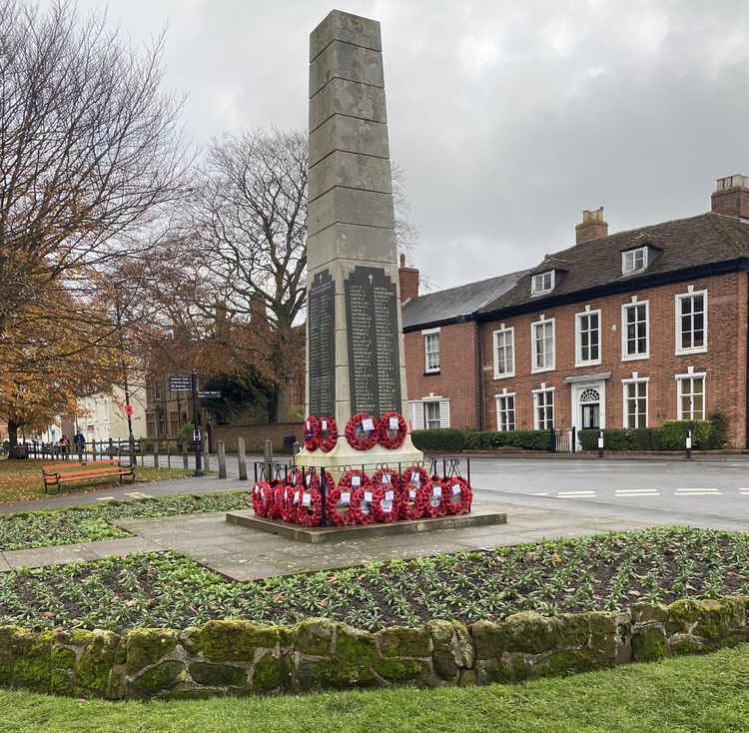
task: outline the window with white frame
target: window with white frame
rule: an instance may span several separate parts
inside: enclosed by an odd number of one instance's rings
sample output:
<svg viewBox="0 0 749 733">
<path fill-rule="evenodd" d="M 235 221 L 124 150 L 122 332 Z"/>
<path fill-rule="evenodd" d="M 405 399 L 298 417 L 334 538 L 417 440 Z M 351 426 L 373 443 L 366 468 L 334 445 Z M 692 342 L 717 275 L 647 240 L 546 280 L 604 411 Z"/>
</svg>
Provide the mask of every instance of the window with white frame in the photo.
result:
<svg viewBox="0 0 749 733">
<path fill-rule="evenodd" d="M 622 274 L 625 275 L 634 273 L 646 269 L 648 262 L 648 252 L 647 245 L 639 248 L 629 250 L 622 252 Z"/>
<path fill-rule="evenodd" d="M 428 373 L 440 372 L 439 340 L 440 336 L 439 329 L 435 329 L 422 332 L 424 337 L 425 365 L 425 372 Z"/>
<path fill-rule="evenodd" d="M 533 391 L 534 401 L 534 429 L 539 430 L 550 430 L 554 424 L 554 388 L 546 388 L 543 384 L 541 389 Z"/>
<path fill-rule="evenodd" d="M 549 371 L 555 369 L 555 319 L 549 319 L 531 323 L 532 349 L 532 372 Z"/>
<path fill-rule="evenodd" d="M 649 378 L 638 378 L 635 373 L 632 378 L 623 380 L 623 427 L 635 429 L 640 428 L 646 428 L 648 424 L 648 388 Z"/>
<path fill-rule="evenodd" d="M 497 429 L 501 432 L 515 431 L 515 393 L 496 395 L 497 406 Z"/>
<path fill-rule="evenodd" d="M 424 402 L 424 422 L 427 429 L 439 429 L 441 425 L 440 414 L 440 404 L 438 401 Z"/>
<path fill-rule="evenodd" d="M 649 358 L 649 301 L 636 301 L 622 306 L 622 360 L 629 360 L 645 358 Z"/>
<path fill-rule="evenodd" d="M 676 353 L 679 354 L 703 352 L 707 350 L 707 290 L 694 291 L 690 288 L 688 293 L 676 296 L 675 304 L 676 316 Z"/>
<path fill-rule="evenodd" d="M 431 395 L 420 400 L 411 400 L 409 404 L 411 426 L 412 430 L 445 428 L 450 428 L 450 403 L 449 399 Z"/>
<path fill-rule="evenodd" d="M 677 420 L 705 420 L 706 378 L 706 373 L 696 373 L 690 370 L 687 374 L 677 375 Z"/>
<path fill-rule="evenodd" d="M 582 366 L 601 363 L 601 347 L 600 343 L 601 323 L 601 310 L 588 310 L 583 313 L 576 314 L 576 366 Z"/>
<path fill-rule="evenodd" d="M 500 378 L 513 376 L 515 372 L 514 333 L 514 328 L 505 328 L 503 327 L 493 333 L 494 343 L 494 374 L 495 378 Z"/>
<path fill-rule="evenodd" d="M 555 283 L 555 275 L 554 270 L 544 272 L 532 275 L 532 281 L 531 294 L 536 295 L 550 292 L 553 290 Z"/>
</svg>

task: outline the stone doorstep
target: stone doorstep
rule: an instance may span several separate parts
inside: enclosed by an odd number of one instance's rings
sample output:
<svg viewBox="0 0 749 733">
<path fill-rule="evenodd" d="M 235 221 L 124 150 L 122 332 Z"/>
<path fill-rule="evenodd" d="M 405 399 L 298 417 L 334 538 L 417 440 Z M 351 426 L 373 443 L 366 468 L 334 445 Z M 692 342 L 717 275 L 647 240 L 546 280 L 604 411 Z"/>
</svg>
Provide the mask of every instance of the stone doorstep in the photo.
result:
<svg viewBox="0 0 749 733">
<path fill-rule="evenodd" d="M 362 526 L 341 527 L 308 528 L 256 517 L 251 510 L 226 513 L 226 522 L 278 535 L 287 539 L 313 544 L 398 535 L 413 534 L 427 531 L 453 529 L 502 524 L 508 523 L 506 513 L 486 512 L 478 512 L 465 515 L 440 517 L 432 519 L 410 520 Z"/>
</svg>

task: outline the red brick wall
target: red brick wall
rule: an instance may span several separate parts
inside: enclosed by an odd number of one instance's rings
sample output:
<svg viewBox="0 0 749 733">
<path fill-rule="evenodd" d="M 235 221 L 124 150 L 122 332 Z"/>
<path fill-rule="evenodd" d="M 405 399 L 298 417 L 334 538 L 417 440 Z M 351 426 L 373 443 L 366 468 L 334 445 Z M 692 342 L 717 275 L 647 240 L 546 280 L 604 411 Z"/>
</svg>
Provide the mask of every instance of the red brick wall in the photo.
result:
<svg viewBox="0 0 749 733">
<path fill-rule="evenodd" d="M 477 412 L 477 377 L 476 342 L 477 328 L 475 322 L 467 322 L 440 327 L 440 372 L 436 374 L 425 374 L 424 336 L 419 331 L 406 333 L 404 338 L 407 372 L 407 387 L 409 400 L 416 400 L 432 394 L 450 399 L 450 426 L 454 428 L 477 428 L 479 423 Z"/>
<path fill-rule="evenodd" d="M 605 390 L 605 425 L 610 428 L 623 426 L 623 396 L 622 379 L 631 377 L 634 370 L 641 377 L 649 377 L 648 398 L 648 425 L 652 427 L 677 418 L 677 389 L 675 374 L 687 373 L 687 367 L 693 366 L 695 372 L 706 371 L 706 414 L 719 410 L 729 419 L 731 445 L 742 448 L 745 443 L 746 379 L 747 273 L 733 273 L 664 286 L 548 309 L 504 320 L 505 325 L 515 327 L 515 377 L 494 380 L 492 332 L 499 327 L 499 321 L 481 324 L 481 334 L 483 355 L 485 429 L 497 429 L 495 397 L 505 387 L 516 394 L 516 429 L 533 429 L 533 389 L 539 388 L 542 382 L 554 387 L 555 426 L 564 429 L 571 427 L 571 385 L 564 382 L 565 377 L 611 371 Z M 707 352 L 701 354 L 675 355 L 675 295 L 686 293 L 688 285 L 693 285 L 695 290 L 708 289 L 708 311 Z M 622 362 L 621 327 L 621 305 L 631 302 L 633 293 L 639 301 L 649 300 L 650 359 Z M 575 368 L 575 314 L 584 311 L 587 303 L 592 310 L 601 309 L 601 365 Z M 542 312 L 547 319 L 555 318 L 556 354 L 555 371 L 531 374 L 531 323 L 538 320 Z"/>
</svg>

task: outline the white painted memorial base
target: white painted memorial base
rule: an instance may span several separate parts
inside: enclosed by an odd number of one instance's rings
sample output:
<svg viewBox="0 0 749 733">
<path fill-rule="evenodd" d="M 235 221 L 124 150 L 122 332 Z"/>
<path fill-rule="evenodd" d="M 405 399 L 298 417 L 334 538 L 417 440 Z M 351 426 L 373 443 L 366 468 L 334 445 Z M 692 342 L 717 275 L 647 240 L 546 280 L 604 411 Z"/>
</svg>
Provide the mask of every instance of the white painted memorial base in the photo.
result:
<svg viewBox="0 0 749 733">
<path fill-rule="evenodd" d="M 400 463 L 402 470 L 413 464 L 424 460 L 424 453 L 414 447 L 409 434 L 401 448 L 391 450 L 378 445 L 367 451 L 356 450 L 350 446 L 344 435 L 339 437 L 335 448 L 326 454 L 319 450 L 311 451 L 303 450 L 295 456 L 295 462 L 297 466 L 325 468 L 329 470 L 341 467 L 357 468 L 363 465 L 367 468 L 364 473 L 375 470 L 375 465 L 386 464 L 392 469 L 397 470 Z"/>
</svg>

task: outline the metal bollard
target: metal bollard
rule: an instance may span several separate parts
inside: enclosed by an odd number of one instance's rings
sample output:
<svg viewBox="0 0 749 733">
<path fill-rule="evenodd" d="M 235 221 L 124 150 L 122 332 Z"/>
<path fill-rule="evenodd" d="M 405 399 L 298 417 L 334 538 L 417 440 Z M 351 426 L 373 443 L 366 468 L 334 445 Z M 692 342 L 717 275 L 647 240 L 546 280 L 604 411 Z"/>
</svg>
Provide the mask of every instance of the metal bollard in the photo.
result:
<svg viewBox="0 0 749 733">
<path fill-rule="evenodd" d="M 237 453 L 239 477 L 240 480 L 247 480 L 247 474 L 246 451 L 245 441 L 243 437 L 237 437 Z"/>
<path fill-rule="evenodd" d="M 203 459 L 203 468 L 206 472 L 210 470 L 210 456 L 207 438 L 202 441 Z"/>
<path fill-rule="evenodd" d="M 227 477 L 226 462 L 225 449 L 225 445 L 223 441 L 218 441 L 217 444 L 218 472 L 219 479 Z"/>
<path fill-rule="evenodd" d="M 603 430 L 599 430 L 598 443 L 598 455 L 599 459 L 603 459 L 604 449 L 604 435 Z"/>
<path fill-rule="evenodd" d="M 265 471 L 264 480 L 269 481 L 273 478 L 272 472 L 273 454 L 272 442 L 270 439 L 266 439 L 264 445 L 264 459 Z"/>
<path fill-rule="evenodd" d="M 687 461 L 692 459 L 692 431 L 688 430 L 685 443 L 686 453 L 685 457 Z"/>
<path fill-rule="evenodd" d="M 153 448 L 154 468 L 157 469 L 159 468 L 159 441 L 155 440 L 153 444 Z"/>
</svg>

